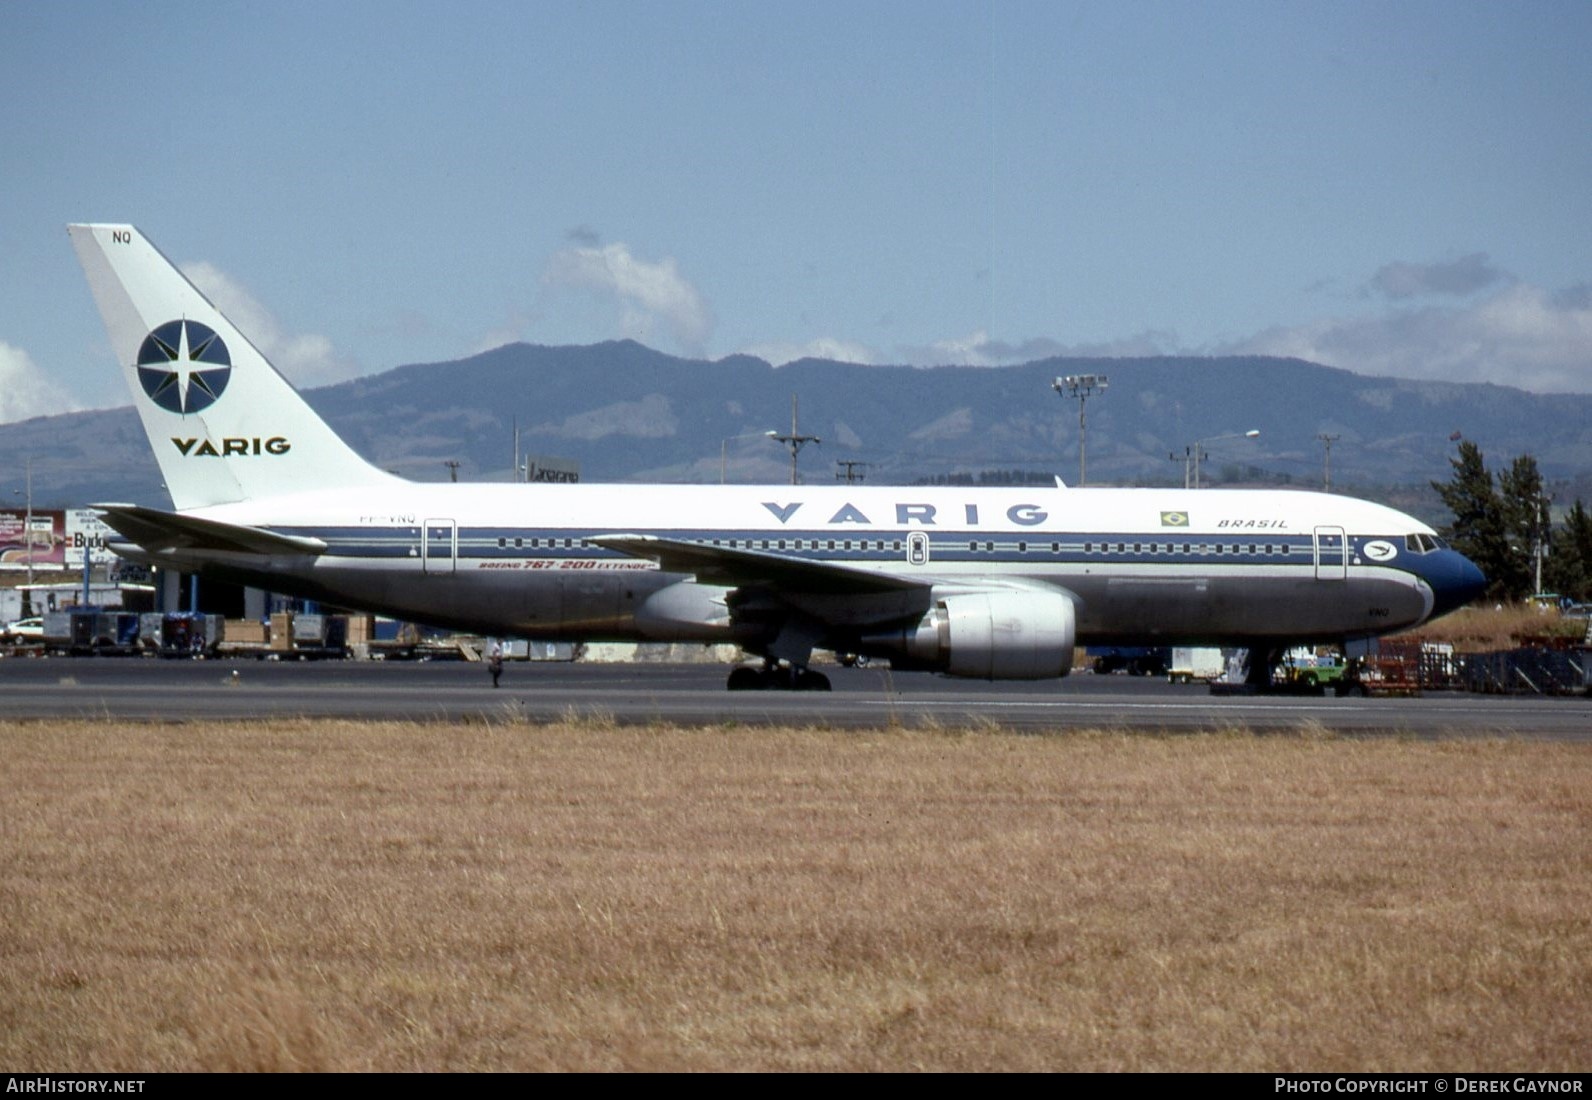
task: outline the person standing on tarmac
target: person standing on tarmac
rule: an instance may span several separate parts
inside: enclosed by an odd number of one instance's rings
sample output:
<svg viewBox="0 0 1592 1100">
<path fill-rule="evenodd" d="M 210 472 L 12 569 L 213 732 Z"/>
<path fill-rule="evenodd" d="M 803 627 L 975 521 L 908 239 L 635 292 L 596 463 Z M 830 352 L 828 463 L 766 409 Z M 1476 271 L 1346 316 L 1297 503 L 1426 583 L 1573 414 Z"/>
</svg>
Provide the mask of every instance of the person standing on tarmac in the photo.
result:
<svg viewBox="0 0 1592 1100">
<path fill-rule="evenodd" d="M 504 653 L 502 643 L 498 640 L 494 639 L 490 648 L 488 658 L 488 670 L 492 679 L 492 685 L 494 689 L 499 687 L 499 680 L 502 674 L 504 665 Z"/>
</svg>

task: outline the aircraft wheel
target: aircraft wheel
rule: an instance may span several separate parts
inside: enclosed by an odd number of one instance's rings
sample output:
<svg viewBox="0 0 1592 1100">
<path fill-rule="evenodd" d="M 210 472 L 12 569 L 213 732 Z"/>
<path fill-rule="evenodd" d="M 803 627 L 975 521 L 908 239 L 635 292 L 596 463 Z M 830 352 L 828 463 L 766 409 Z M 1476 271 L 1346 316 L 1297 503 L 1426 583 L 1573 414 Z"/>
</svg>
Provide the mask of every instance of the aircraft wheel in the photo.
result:
<svg viewBox="0 0 1592 1100">
<path fill-rule="evenodd" d="M 745 691 L 766 690 L 769 685 L 766 675 L 762 670 L 746 666 L 739 666 L 730 672 L 726 686 L 728 691 Z"/>
<path fill-rule="evenodd" d="M 792 689 L 798 691 L 815 691 L 828 692 L 832 690 L 831 683 L 825 674 L 806 669 L 797 672 L 793 678 Z"/>
</svg>

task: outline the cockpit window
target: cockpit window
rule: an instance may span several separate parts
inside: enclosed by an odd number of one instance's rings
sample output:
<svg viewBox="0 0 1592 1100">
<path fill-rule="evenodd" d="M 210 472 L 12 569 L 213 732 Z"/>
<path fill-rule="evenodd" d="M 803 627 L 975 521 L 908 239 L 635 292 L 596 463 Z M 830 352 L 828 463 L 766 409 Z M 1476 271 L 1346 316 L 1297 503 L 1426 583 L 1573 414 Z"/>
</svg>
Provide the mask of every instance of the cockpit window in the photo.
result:
<svg viewBox="0 0 1592 1100">
<path fill-rule="evenodd" d="M 1406 535 L 1406 549 L 1413 553 L 1423 554 L 1446 548 L 1446 544 L 1440 539 L 1435 536 L 1422 533 Z"/>
</svg>

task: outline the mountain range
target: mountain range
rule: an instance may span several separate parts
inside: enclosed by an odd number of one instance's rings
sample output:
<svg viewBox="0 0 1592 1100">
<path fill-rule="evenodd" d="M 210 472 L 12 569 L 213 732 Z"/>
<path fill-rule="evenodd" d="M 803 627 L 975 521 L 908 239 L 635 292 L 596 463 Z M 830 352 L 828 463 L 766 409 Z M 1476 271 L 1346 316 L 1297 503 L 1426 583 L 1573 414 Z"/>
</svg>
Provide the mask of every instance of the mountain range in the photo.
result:
<svg viewBox="0 0 1592 1100">
<path fill-rule="evenodd" d="M 1090 484 L 1183 484 L 1186 457 L 1199 440 L 1205 483 L 1322 485 L 1326 436 L 1330 436 L 1333 488 L 1385 497 L 1389 488 L 1448 478 L 1456 438 L 1472 439 L 1496 466 L 1523 452 L 1535 455 L 1547 479 L 1583 484 L 1592 479 L 1592 395 L 1537 395 L 1505 386 L 1377 378 L 1299 360 L 1266 357 L 1093 359 L 1055 358 L 997 368 L 876 366 L 807 359 L 776 367 L 747 355 L 709 361 L 675 358 L 628 340 L 585 346 L 510 345 L 454 362 L 411 365 L 306 392 L 307 399 L 351 445 L 378 465 L 419 480 L 510 480 L 517 426 L 521 453 L 576 460 L 583 481 L 716 482 L 722 474 L 730 481 L 787 482 L 790 451 L 765 433 L 791 434 L 792 397 L 799 398 L 799 434 L 820 437 L 798 456 L 803 480 L 831 484 L 844 463 L 870 483 L 909 483 L 934 478 L 1078 479 L 1078 405 L 1051 388 L 1057 375 L 1105 374 L 1109 387 L 1087 400 L 1087 465 Z M 0 491 L 21 490 L 25 458 L 33 459 L 34 501 L 39 508 L 115 500 L 169 505 L 135 412 L 129 407 L 65 414 L 0 425 Z"/>
</svg>

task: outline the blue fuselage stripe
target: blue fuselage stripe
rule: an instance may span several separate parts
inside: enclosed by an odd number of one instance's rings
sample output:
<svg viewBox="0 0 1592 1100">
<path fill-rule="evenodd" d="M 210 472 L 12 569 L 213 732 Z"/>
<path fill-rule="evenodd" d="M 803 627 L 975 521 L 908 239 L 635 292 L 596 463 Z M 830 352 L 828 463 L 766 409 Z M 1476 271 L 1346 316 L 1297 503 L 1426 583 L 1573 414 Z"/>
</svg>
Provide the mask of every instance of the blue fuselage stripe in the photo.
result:
<svg viewBox="0 0 1592 1100">
<path fill-rule="evenodd" d="M 1234 563 L 1316 567 L 1318 550 L 1312 535 L 1269 533 L 1183 535 L 1132 533 L 983 532 L 946 530 L 926 532 L 932 562 L 1077 565 L 1124 564 L 1174 565 Z M 615 531 L 493 527 L 452 529 L 436 527 L 425 532 L 417 525 L 400 527 L 277 527 L 280 533 L 316 538 L 326 543 L 328 557 L 386 560 L 421 557 L 422 544 L 428 557 L 450 556 L 473 560 L 518 560 L 548 558 L 626 559 L 628 554 L 587 543 L 587 539 Z M 908 531 L 839 538 L 830 530 L 782 531 L 775 536 L 762 529 L 672 529 L 638 533 L 711 547 L 782 554 L 800 560 L 855 564 L 905 561 Z M 1404 536 L 1355 535 L 1346 538 L 1351 565 L 1361 562 L 1360 546 L 1374 539 L 1401 546 Z M 1343 543 L 1325 540 L 1319 547 L 1320 564 L 1335 567 L 1343 565 Z M 1402 548 L 1394 558 L 1373 564 L 1408 568 Z"/>
</svg>

